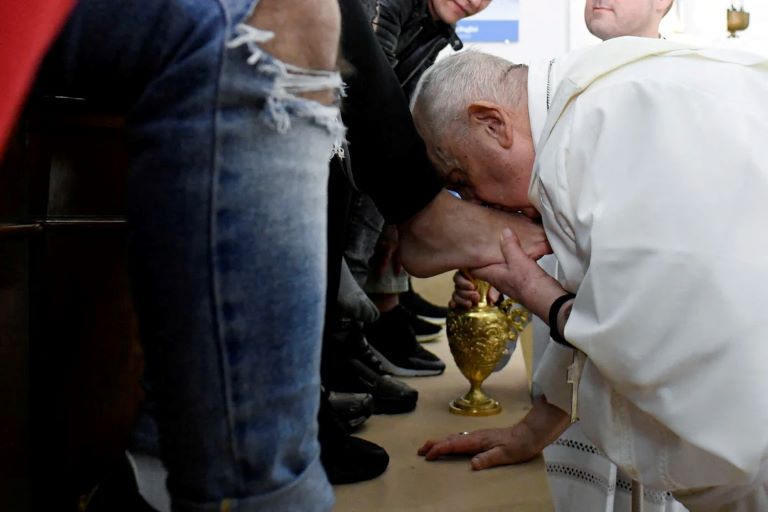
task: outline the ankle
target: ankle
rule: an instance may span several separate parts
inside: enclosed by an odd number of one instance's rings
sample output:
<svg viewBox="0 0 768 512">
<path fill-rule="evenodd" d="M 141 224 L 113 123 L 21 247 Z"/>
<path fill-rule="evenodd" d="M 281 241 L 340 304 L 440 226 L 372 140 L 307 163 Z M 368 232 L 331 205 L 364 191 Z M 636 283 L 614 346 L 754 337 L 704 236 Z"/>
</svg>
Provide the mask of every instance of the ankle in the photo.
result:
<svg viewBox="0 0 768 512">
<path fill-rule="evenodd" d="M 399 294 L 373 294 L 371 297 L 372 300 L 377 307 L 380 313 L 386 313 L 396 308 L 399 304 Z"/>
</svg>

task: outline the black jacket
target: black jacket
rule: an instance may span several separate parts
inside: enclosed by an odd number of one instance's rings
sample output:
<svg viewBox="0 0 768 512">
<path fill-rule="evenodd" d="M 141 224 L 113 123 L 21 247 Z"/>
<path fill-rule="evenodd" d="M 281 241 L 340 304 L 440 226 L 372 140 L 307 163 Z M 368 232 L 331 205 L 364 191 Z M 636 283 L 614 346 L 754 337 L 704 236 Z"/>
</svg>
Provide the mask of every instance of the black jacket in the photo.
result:
<svg viewBox="0 0 768 512">
<path fill-rule="evenodd" d="M 342 17 L 342 54 L 353 70 L 345 79 L 348 95 L 343 99 L 342 116 L 348 129 L 349 155 L 353 175 L 360 190 L 370 196 L 388 223 L 397 224 L 405 221 L 425 207 L 442 189 L 442 183 L 427 157 L 426 149 L 414 126 L 406 98 L 371 29 L 370 18 L 366 17 L 361 0 L 339 0 Z"/>
<path fill-rule="evenodd" d="M 410 98 L 420 77 L 427 68 L 433 64 L 439 52 L 449 43 L 455 51 L 463 48 L 463 43 L 456 34 L 453 27 L 441 21 L 433 21 L 428 8 L 428 0 L 377 0 L 377 12 L 373 22 L 374 31 L 385 54 L 396 74 L 406 95 Z"/>
</svg>

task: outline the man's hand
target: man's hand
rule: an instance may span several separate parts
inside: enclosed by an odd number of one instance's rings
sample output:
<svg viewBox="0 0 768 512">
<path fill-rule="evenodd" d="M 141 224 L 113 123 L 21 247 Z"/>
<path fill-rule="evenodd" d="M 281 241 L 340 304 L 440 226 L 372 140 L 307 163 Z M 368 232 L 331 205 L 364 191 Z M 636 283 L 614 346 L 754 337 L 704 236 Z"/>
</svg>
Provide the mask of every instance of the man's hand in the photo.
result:
<svg viewBox="0 0 768 512">
<path fill-rule="evenodd" d="M 500 248 L 505 260 L 504 263 L 490 265 L 483 268 L 473 269 L 471 273 L 475 277 L 486 280 L 499 290 L 507 295 L 516 299 L 533 313 L 546 322 L 549 308 L 554 301 L 566 292 L 556 280 L 550 276 L 532 259 L 528 256 L 521 246 L 518 237 L 510 229 L 505 229 L 502 233 Z"/>
<path fill-rule="evenodd" d="M 426 460 L 436 460 L 445 455 L 459 454 L 474 455 L 471 460 L 471 466 L 473 470 L 480 470 L 492 467 L 525 462 L 537 456 L 539 452 L 535 448 L 530 432 L 519 424 L 512 427 L 479 430 L 464 435 L 460 434 L 452 434 L 440 440 L 429 440 L 418 450 L 418 454 L 424 456 Z"/>
<path fill-rule="evenodd" d="M 449 308 L 454 309 L 468 309 L 472 307 L 480 301 L 480 296 L 472 279 L 466 276 L 463 271 L 457 271 L 454 275 L 453 279 L 455 286 L 453 294 L 449 304 Z M 489 303 L 494 304 L 499 299 L 500 295 L 499 291 L 495 287 L 490 287 L 486 298 Z"/>
<path fill-rule="evenodd" d="M 481 430 L 465 434 L 453 434 L 439 440 L 429 440 L 418 450 L 418 454 L 431 461 L 446 455 L 459 454 L 472 455 L 471 466 L 475 471 L 496 466 L 513 464 L 525 462 L 535 457 L 548 445 L 558 438 L 570 424 L 569 416 L 562 410 L 548 403 L 543 397 L 535 401 L 523 420 L 512 427 Z"/>
<path fill-rule="evenodd" d="M 498 242 L 499 235 L 504 228 L 509 228 L 516 233 L 526 254 L 535 260 L 551 252 L 542 225 L 520 214 L 511 214 L 463 201 L 443 190 L 420 212 L 407 222 L 398 226 L 400 234 L 400 254 L 404 268 L 416 277 L 427 277 L 459 268 L 481 267 L 505 261 Z"/>
</svg>

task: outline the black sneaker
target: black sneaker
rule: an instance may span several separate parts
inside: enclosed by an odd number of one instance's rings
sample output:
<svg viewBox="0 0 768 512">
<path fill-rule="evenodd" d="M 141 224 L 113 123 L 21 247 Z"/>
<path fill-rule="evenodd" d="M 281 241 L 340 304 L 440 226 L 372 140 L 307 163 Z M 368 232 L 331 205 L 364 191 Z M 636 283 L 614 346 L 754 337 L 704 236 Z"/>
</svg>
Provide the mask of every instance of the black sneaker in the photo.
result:
<svg viewBox="0 0 768 512">
<path fill-rule="evenodd" d="M 385 371 L 397 376 L 430 376 L 442 374 L 445 369 L 445 365 L 437 356 L 423 348 L 417 341 L 411 325 L 411 316 L 402 306 L 397 306 L 391 310 L 381 314 L 379 320 L 365 327 L 366 338 L 372 350 L 380 361 Z"/>
<path fill-rule="evenodd" d="M 337 416 L 345 425 L 349 432 L 353 432 L 361 427 L 370 416 L 373 410 L 373 396 L 367 393 L 358 393 L 330 391 L 328 397 L 331 407 Z"/>
<path fill-rule="evenodd" d="M 321 448 L 321 461 L 331 484 L 335 485 L 358 482 L 372 479 L 378 476 L 386 470 L 389 460 L 387 452 L 381 447 L 371 442 L 349 435 L 343 424 L 333 411 L 326 397 L 321 397 L 320 406 L 318 416 L 319 432 L 318 437 Z"/>
<path fill-rule="evenodd" d="M 346 320 L 340 322 L 339 332 L 343 332 L 344 339 L 342 347 L 345 355 L 349 358 L 355 359 L 363 363 L 369 368 L 375 372 L 382 375 L 387 374 L 381 361 L 374 352 L 371 347 L 364 334 L 364 327 L 362 322 Z"/>
<path fill-rule="evenodd" d="M 399 300 L 401 305 L 423 319 L 435 323 L 444 324 L 448 313 L 448 307 L 438 306 L 429 302 L 414 291 L 411 283 L 409 279 L 409 290 L 399 294 Z"/>
<path fill-rule="evenodd" d="M 369 393 L 373 398 L 373 414 L 395 414 L 406 413 L 414 410 L 418 399 L 418 391 L 399 380 L 387 375 L 382 375 L 371 369 L 364 363 L 356 359 L 347 359 L 339 366 L 335 376 L 326 382 L 330 389 L 351 392 Z"/>
<path fill-rule="evenodd" d="M 360 482 L 372 479 L 382 474 L 388 466 L 389 456 L 383 448 L 369 441 L 353 436 L 349 436 L 337 445 L 322 445 L 321 452 L 321 461 L 331 484 L 337 485 Z"/>
<path fill-rule="evenodd" d="M 418 398 L 418 391 L 387 374 L 382 363 L 372 350 L 363 333 L 362 326 L 358 321 L 340 321 L 333 335 L 337 342 L 338 352 L 333 358 L 323 376 L 324 384 L 330 390 L 346 392 L 367 393 L 373 396 L 373 414 L 394 414 L 410 412 L 415 408 Z"/>
<path fill-rule="evenodd" d="M 443 328 L 441 325 L 438 325 L 428 321 L 424 320 L 406 308 L 404 307 L 405 311 L 409 314 L 409 321 L 415 335 L 417 341 L 422 342 L 428 342 L 437 340 Z"/>
</svg>

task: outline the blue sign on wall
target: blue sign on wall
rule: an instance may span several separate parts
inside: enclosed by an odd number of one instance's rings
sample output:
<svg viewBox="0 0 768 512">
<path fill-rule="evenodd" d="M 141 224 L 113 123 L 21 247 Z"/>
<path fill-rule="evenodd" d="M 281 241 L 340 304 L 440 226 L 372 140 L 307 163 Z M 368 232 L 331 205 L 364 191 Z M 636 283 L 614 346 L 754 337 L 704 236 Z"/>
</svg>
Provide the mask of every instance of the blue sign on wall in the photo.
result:
<svg viewBox="0 0 768 512">
<path fill-rule="evenodd" d="M 520 9 L 519 0 L 493 0 L 485 9 L 473 16 L 459 21 L 456 27 L 456 32 L 464 42 L 519 42 L 519 29 Z"/>
<path fill-rule="evenodd" d="M 458 22 L 456 28 L 456 32 L 461 39 L 465 42 L 519 42 L 519 20 L 473 20 L 469 18 Z"/>
</svg>

